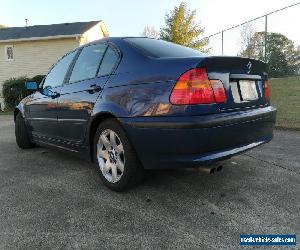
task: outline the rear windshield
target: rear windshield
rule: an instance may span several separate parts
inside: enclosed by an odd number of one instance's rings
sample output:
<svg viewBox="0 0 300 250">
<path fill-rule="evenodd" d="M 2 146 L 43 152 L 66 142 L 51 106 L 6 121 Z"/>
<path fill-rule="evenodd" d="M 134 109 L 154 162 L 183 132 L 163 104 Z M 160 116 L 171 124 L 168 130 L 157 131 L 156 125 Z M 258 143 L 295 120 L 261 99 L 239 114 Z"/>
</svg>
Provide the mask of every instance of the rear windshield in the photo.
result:
<svg viewBox="0 0 300 250">
<path fill-rule="evenodd" d="M 204 54 L 196 50 L 169 42 L 163 40 L 159 40 L 147 38 L 126 38 L 125 40 L 133 45 L 137 48 L 143 51 L 148 56 L 159 58 L 166 58 L 195 57 L 204 56 Z"/>
</svg>

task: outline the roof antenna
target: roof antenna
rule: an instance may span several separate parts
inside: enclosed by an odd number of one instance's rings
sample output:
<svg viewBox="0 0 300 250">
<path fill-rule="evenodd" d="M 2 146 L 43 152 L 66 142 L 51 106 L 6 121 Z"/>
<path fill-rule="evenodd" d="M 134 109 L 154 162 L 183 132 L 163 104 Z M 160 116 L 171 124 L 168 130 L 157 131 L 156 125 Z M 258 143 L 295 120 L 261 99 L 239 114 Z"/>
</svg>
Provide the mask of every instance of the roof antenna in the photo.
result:
<svg viewBox="0 0 300 250">
<path fill-rule="evenodd" d="M 28 23 L 29 19 L 25 18 L 25 27 L 28 27 Z"/>
</svg>

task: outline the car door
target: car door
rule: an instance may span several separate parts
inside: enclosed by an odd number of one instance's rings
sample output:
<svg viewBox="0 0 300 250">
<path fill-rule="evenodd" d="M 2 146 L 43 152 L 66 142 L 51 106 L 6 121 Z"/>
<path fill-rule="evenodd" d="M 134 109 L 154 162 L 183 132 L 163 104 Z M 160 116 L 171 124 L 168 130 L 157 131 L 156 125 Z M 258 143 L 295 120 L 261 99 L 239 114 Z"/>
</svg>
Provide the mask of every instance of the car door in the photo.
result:
<svg viewBox="0 0 300 250">
<path fill-rule="evenodd" d="M 93 44 L 87 46 L 82 49 L 75 63 L 71 72 L 70 72 L 68 84 L 65 84 L 62 89 L 58 104 L 59 108 L 58 119 L 60 130 L 60 136 L 65 139 L 68 144 L 77 146 L 83 142 L 89 119 L 95 103 L 100 94 L 112 71 L 112 69 L 119 57 L 118 52 L 106 44 L 104 43 L 99 43 Z"/>
<path fill-rule="evenodd" d="M 28 103 L 26 108 L 29 112 L 28 113 L 28 121 L 30 125 L 32 130 L 32 134 L 35 139 L 42 140 L 48 140 L 57 137 L 58 133 L 57 108 L 58 108 L 57 103 L 63 83 L 69 68 L 77 51 L 73 51 L 62 58 L 53 66 L 45 78 L 43 82 L 42 89 L 34 94 L 32 100 Z"/>
</svg>

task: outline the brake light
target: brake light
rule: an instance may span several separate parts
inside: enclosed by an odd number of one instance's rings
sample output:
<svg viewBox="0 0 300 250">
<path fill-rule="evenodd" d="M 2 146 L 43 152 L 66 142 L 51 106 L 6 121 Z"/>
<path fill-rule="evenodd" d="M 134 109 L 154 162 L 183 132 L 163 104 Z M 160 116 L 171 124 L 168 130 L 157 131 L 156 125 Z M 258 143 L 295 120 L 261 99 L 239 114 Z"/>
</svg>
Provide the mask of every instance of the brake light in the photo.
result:
<svg viewBox="0 0 300 250">
<path fill-rule="evenodd" d="M 200 104 L 222 103 L 226 101 L 226 96 L 224 88 L 222 82 L 219 80 L 209 80 L 207 75 L 206 68 L 193 68 L 181 75 L 179 79 L 178 79 L 170 97 L 170 102 L 177 105 Z"/>
<path fill-rule="evenodd" d="M 265 81 L 264 90 L 264 95 L 267 100 L 270 100 L 270 85 L 268 80 Z"/>
</svg>

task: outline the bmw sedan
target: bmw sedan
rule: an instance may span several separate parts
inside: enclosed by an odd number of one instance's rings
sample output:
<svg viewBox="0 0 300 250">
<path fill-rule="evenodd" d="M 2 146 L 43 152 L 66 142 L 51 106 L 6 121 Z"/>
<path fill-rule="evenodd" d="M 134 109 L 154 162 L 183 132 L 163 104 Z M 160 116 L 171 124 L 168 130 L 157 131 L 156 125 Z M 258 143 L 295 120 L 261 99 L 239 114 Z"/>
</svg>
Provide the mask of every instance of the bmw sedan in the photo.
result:
<svg viewBox="0 0 300 250">
<path fill-rule="evenodd" d="M 35 91 L 19 103 L 14 112 L 16 142 L 21 149 L 31 148 L 36 145 L 48 146 L 71 152 L 95 164 L 99 172 L 99 176 L 106 186 L 119 192 L 135 185 L 142 180 L 145 169 L 162 169 L 207 166 L 268 142 L 272 139 L 276 115 L 276 111 L 270 104 L 270 89 L 267 72 L 267 65 L 261 61 L 247 58 L 207 56 L 195 50 L 165 41 L 140 37 L 127 37 L 125 38 L 107 38 L 79 47 L 62 57 L 50 70 L 41 84 L 26 82 L 26 88 Z"/>
</svg>

